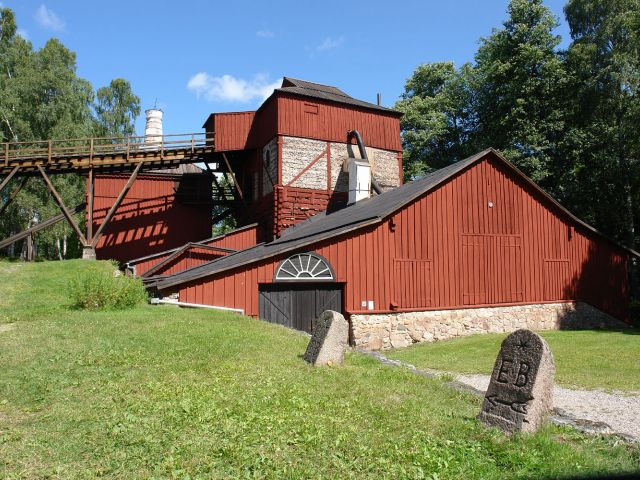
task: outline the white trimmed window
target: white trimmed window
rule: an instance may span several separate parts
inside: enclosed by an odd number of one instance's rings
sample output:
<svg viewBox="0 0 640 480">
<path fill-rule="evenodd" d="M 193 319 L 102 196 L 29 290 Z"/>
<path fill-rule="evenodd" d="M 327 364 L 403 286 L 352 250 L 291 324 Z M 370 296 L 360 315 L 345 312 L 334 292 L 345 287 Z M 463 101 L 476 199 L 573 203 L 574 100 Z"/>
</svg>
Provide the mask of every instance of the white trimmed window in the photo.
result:
<svg viewBox="0 0 640 480">
<path fill-rule="evenodd" d="M 276 272 L 275 281 L 300 280 L 334 280 L 334 276 L 333 271 L 327 261 L 319 255 L 312 253 L 302 253 L 293 255 L 281 262 Z"/>
</svg>

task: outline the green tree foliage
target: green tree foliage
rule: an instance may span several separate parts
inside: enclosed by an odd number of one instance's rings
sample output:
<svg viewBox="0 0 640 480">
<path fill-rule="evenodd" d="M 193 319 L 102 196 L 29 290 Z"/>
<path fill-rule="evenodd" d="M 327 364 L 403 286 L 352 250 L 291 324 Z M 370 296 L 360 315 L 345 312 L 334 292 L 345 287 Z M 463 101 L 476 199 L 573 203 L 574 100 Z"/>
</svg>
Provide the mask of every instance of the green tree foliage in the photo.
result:
<svg viewBox="0 0 640 480">
<path fill-rule="evenodd" d="M 140 98 L 133 93 L 130 83 L 126 79 L 119 78 L 111 81 L 109 86 L 98 89 L 95 110 L 97 119 L 96 132 L 97 136 L 108 137 L 125 137 L 135 135 L 135 128 L 134 123 L 141 111 Z"/>
<path fill-rule="evenodd" d="M 476 128 L 472 94 L 473 68 L 468 64 L 457 70 L 452 62 L 440 62 L 419 66 L 406 84 L 406 90 L 395 107 L 404 113 L 402 120 L 403 142 L 403 162 L 405 179 L 410 179 L 432 170 L 448 165 L 451 161 L 465 157 L 473 151 L 473 142 L 470 137 Z"/>
<path fill-rule="evenodd" d="M 98 132 L 107 135 L 129 135 L 134 133 L 133 122 L 140 111 L 139 98 L 134 95 L 128 82 L 117 78 L 107 87 L 99 89 L 96 104 L 92 84 L 76 75 L 76 55 L 56 39 L 49 40 L 41 50 L 34 50 L 30 42 L 17 35 L 17 26 L 12 9 L 0 9 L 0 141 L 27 142 L 50 139 L 68 139 L 88 137 Z M 0 218 L 0 237 L 5 238 L 61 212 L 39 176 L 30 179 Z M 67 256 L 77 256 L 80 252 L 78 241 L 70 226 L 64 221 L 40 232 L 36 239 L 38 254 L 46 258 L 63 258 Z M 69 208 L 84 201 L 85 177 L 73 175 L 52 175 L 51 180 Z M 3 191 L 0 200 L 5 201 L 23 179 L 15 177 Z M 77 221 L 84 223 L 83 215 L 78 215 Z"/>
<path fill-rule="evenodd" d="M 599 202 L 586 202 L 585 209 L 594 222 L 630 245 L 636 245 L 634 230 L 638 213 L 638 167 L 640 129 L 640 0 L 610 0 L 603 2 L 592 0 L 570 0 L 564 8 L 573 41 L 566 53 L 566 61 L 571 75 L 574 104 L 567 155 L 570 161 L 573 184 L 579 187 L 571 196 L 574 204 L 584 199 L 597 198 Z"/>
<path fill-rule="evenodd" d="M 508 7 L 508 17 L 502 26 L 481 41 L 473 63 L 456 70 L 451 63 L 436 63 L 419 66 L 407 83 L 397 108 L 405 113 L 401 123 L 408 177 L 414 177 L 433 168 L 457 161 L 470 153 L 490 146 L 495 148 L 578 215 L 609 235 L 631 246 L 638 246 L 635 230 L 639 215 L 640 85 L 640 0 L 569 0 L 565 8 L 565 16 L 570 28 L 572 41 L 566 52 L 559 49 L 560 38 L 553 33 L 558 21 L 541 0 L 511 0 Z"/>
<path fill-rule="evenodd" d="M 558 22 L 540 0 L 512 0 L 508 7 L 509 17 L 501 29 L 496 30 L 488 37 L 483 39 L 476 55 L 476 76 L 477 112 L 479 123 L 476 137 L 479 145 L 483 147 L 492 146 L 500 150 L 506 157 L 543 186 L 554 186 L 545 181 L 552 173 L 551 163 L 564 126 L 562 105 L 558 105 L 558 98 L 566 78 L 563 62 L 555 50 L 561 39 L 552 33 Z"/>
</svg>

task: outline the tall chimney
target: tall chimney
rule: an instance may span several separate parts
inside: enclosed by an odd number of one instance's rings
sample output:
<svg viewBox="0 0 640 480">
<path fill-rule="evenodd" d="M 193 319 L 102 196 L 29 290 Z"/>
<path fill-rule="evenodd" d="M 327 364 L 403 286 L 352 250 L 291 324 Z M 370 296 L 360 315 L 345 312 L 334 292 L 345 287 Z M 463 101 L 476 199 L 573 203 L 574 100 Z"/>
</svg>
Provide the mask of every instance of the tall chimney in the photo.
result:
<svg viewBox="0 0 640 480">
<path fill-rule="evenodd" d="M 144 142 L 146 145 L 155 144 L 161 144 L 162 142 L 163 129 L 162 125 L 163 111 L 159 109 L 154 108 L 152 109 L 145 110 L 146 117 L 145 136 Z"/>
</svg>

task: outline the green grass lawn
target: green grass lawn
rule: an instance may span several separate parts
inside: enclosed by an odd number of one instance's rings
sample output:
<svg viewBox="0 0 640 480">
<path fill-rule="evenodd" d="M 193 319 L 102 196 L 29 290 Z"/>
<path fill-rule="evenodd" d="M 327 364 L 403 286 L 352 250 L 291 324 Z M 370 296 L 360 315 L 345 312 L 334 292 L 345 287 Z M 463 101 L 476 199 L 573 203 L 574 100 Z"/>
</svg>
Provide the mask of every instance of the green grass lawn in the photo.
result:
<svg viewBox="0 0 640 480">
<path fill-rule="evenodd" d="M 445 387 L 441 381 L 420 377 L 402 369 L 384 366 L 372 359 L 355 353 L 348 354 L 343 367 L 312 368 L 302 360 L 308 337 L 272 324 L 208 310 L 190 310 L 169 306 L 142 306 L 130 311 L 90 312 L 69 310 L 65 284 L 82 268 L 109 268 L 108 264 L 71 261 L 31 264 L 0 263 L 0 324 L 13 323 L 0 329 L 0 478 L 365 478 L 531 478 L 637 471 L 640 467 L 640 447 L 605 437 L 590 437 L 566 428 L 548 426 L 535 435 L 507 437 L 498 431 L 481 427 L 475 419 L 480 407 L 480 398 Z"/>
<path fill-rule="evenodd" d="M 640 330 L 617 331 L 589 330 L 587 331 L 549 331 L 539 332 L 548 343 L 552 351 L 556 365 L 556 382 L 562 385 L 586 388 L 596 388 L 626 391 L 640 391 Z M 407 362 L 419 367 L 459 373 L 476 373 L 491 374 L 501 343 L 507 334 L 488 334 L 459 338 L 440 342 L 417 344 L 411 347 L 388 352 L 387 356 Z"/>
</svg>

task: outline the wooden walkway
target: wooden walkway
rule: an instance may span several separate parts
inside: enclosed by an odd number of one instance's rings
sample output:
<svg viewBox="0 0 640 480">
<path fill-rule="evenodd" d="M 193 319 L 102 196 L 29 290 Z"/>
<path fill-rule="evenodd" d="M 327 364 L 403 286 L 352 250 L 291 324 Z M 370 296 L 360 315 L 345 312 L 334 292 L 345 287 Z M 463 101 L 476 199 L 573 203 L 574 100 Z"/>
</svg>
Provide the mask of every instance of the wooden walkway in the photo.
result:
<svg viewBox="0 0 640 480">
<path fill-rule="evenodd" d="M 0 195 L 12 178 L 22 176 L 23 179 L 5 200 L 0 208 L 0 216 L 18 194 L 30 176 L 41 176 L 51 195 L 61 210 L 61 214 L 43 221 L 38 225 L 0 242 L 0 249 L 22 239 L 30 240 L 34 233 L 65 218 L 77 235 L 83 247 L 85 258 L 95 258 L 95 248 L 101 236 L 140 172 L 174 167 L 184 163 L 204 163 L 214 182 L 215 177 L 208 163 L 213 161 L 215 150 L 213 133 L 190 133 L 143 137 L 107 138 L 90 138 L 0 143 L 0 176 L 4 177 L 0 183 Z M 93 231 L 94 174 L 109 173 L 130 172 L 129 179 L 97 229 Z M 50 179 L 48 174 L 86 174 L 88 178 L 86 232 L 82 231 L 74 215 L 84 209 L 84 205 L 68 208 Z M 229 162 L 223 152 L 225 164 L 241 196 L 240 188 L 233 176 Z"/>
<path fill-rule="evenodd" d="M 215 150 L 213 133 L 189 133 L 165 135 L 149 138 L 142 137 L 110 138 L 90 138 L 0 143 L 0 175 L 26 175 L 38 173 L 39 167 L 50 173 L 88 172 L 93 169 L 96 173 L 109 172 L 124 172 L 134 170 L 138 164 L 143 163 L 145 170 L 152 168 L 167 168 L 183 163 L 207 162 Z"/>
</svg>

